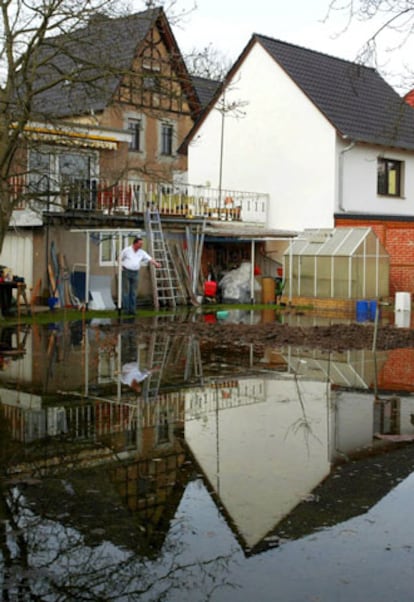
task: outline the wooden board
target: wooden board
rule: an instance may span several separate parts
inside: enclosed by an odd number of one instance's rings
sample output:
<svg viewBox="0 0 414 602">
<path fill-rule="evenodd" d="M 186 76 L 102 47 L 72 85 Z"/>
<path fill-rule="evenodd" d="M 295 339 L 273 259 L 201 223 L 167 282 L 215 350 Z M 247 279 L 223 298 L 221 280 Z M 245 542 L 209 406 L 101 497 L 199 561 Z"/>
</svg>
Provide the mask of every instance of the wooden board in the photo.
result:
<svg viewBox="0 0 414 602">
<path fill-rule="evenodd" d="M 59 306 L 59 294 L 58 289 L 57 291 L 56 281 L 53 268 L 51 264 L 49 262 L 48 267 L 48 272 L 50 284 L 50 295 L 53 297 L 57 297 L 58 301 L 55 306 Z"/>
</svg>

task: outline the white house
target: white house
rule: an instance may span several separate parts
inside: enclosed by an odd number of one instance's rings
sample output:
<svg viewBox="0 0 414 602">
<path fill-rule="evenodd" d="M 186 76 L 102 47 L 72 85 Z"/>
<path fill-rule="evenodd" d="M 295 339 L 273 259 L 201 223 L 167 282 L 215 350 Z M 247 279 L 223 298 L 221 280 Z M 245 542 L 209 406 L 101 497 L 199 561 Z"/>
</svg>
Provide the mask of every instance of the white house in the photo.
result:
<svg viewBox="0 0 414 602">
<path fill-rule="evenodd" d="M 218 187 L 262 191 L 271 195 L 267 226 L 272 228 L 296 230 L 334 226 L 336 214 L 356 214 L 390 216 L 414 216 L 414 111 L 373 69 L 263 36 L 254 34 L 230 72 L 223 86 L 187 138 L 189 181 Z"/>
</svg>

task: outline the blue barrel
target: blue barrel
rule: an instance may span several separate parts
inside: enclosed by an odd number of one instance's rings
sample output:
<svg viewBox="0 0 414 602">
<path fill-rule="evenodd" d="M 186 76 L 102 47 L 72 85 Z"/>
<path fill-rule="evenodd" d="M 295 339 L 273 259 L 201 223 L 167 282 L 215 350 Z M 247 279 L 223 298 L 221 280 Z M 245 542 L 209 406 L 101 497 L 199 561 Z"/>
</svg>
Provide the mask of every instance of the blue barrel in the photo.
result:
<svg viewBox="0 0 414 602">
<path fill-rule="evenodd" d="M 378 304 L 376 300 L 371 300 L 369 303 L 369 318 L 371 321 L 375 321 L 377 309 L 377 306 Z"/>
<path fill-rule="evenodd" d="M 366 300 L 360 300 L 356 302 L 356 318 L 357 322 L 364 322 L 368 320 L 369 318 L 369 302 Z"/>
</svg>

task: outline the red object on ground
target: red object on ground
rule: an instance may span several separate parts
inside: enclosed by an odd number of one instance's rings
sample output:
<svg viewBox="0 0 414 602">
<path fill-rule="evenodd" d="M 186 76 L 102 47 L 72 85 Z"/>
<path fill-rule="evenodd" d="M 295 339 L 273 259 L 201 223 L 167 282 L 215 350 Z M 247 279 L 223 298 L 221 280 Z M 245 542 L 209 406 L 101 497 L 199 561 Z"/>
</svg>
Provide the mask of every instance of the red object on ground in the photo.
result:
<svg viewBox="0 0 414 602">
<path fill-rule="evenodd" d="M 216 296 L 217 290 L 217 283 L 214 281 L 206 281 L 204 284 L 204 296 L 208 297 L 212 297 Z"/>
</svg>

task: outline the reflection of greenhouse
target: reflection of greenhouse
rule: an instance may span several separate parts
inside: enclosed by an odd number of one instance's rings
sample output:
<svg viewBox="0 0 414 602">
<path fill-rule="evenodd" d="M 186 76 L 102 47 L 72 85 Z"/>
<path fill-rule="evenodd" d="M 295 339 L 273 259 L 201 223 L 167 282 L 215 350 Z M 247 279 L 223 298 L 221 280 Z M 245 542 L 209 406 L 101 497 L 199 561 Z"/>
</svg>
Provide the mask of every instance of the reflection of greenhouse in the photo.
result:
<svg viewBox="0 0 414 602">
<path fill-rule="evenodd" d="M 333 385 L 355 389 L 368 389 L 374 387 L 378 374 L 386 362 L 387 351 L 375 352 L 368 350 L 348 350 L 341 352 L 336 351 L 332 352 L 317 349 L 309 350 L 289 346 L 281 352 L 287 364 L 288 371 L 299 376 L 329 382 Z"/>
<path fill-rule="evenodd" d="M 289 297 L 310 297 L 351 299 L 385 297 L 389 296 L 389 256 L 371 228 L 356 228 L 306 230 L 291 242 L 284 255 L 285 294 Z"/>
</svg>

